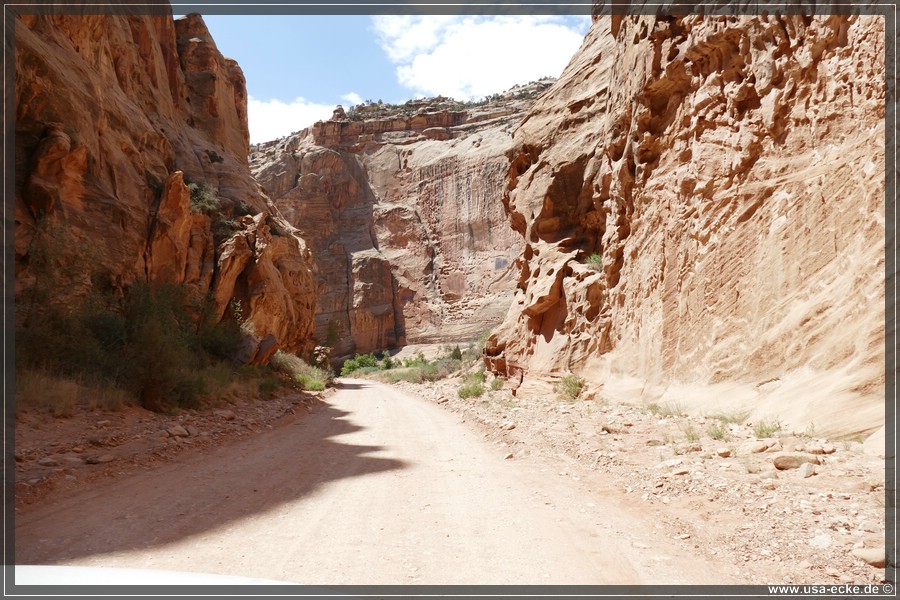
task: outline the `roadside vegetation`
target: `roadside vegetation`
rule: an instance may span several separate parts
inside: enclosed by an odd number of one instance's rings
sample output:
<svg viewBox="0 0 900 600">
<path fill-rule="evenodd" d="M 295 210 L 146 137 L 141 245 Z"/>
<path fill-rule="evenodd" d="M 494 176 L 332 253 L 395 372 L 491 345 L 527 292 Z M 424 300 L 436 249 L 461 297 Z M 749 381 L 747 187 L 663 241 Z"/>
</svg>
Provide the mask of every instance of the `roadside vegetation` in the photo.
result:
<svg viewBox="0 0 900 600">
<path fill-rule="evenodd" d="M 781 430 L 782 426 L 779 420 L 775 419 L 763 419 L 755 424 L 754 423 L 753 432 L 758 439 L 763 439 L 771 437 Z"/>
<path fill-rule="evenodd" d="M 247 366 L 237 359 L 249 329 L 244 323 L 239 301 L 233 300 L 222 320 L 213 314 L 212 298 L 197 296 L 192 288 L 181 285 L 138 281 L 122 294 L 97 277 L 88 291 L 64 297 L 56 282 L 69 279 L 60 269 L 71 268 L 81 273 L 91 273 L 90 265 L 67 264 L 59 259 L 63 254 L 57 245 L 65 242 L 64 234 L 56 236 L 47 235 L 32 253 L 36 282 L 15 306 L 15 400 L 17 410 L 29 408 L 65 418 L 80 410 L 115 409 L 136 404 L 153 411 L 171 413 L 217 405 L 232 399 L 267 399 L 287 385 L 315 390 L 326 378 L 294 356 L 289 374 L 277 366 Z"/>
<path fill-rule="evenodd" d="M 429 359 L 421 351 L 413 356 L 400 359 L 392 357 L 388 350 L 377 353 L 358 354 L 344 362 L 340 372 L 342 376 L 362 377 L 390 383 L 406 382 L 413 383 L 433 382 L 453 377 L 461 377 L 457 393 L 462 398 L 480 397 L 488 391 L 486 371 L 482 359 L 484 345 L 490 332 L 483 333 L 478 340 L 468 343 L 464 348 L 459 345 L 444 345 L 438 355 Z M 503 385 L 503 379 L 492 379 L 490 386 L 491 390 L 499 390 Z"/>
<path fill-rule="evenodd" d="M 460 370 L 463 366 L 464 359 L 475 359 L 457 347 L 445 350 L 441 356 L 428 360 L 421 351 L 413 357 L 400 360 L 391 358 L 390 352 L 386 350 L 378 355 L 374 353 L 358 354 L 344 362 L 341 371 L 341 376 L 366 377 L 390 383 L 405 381 L 413 383 L 421 383 L 425 381 L 435 381 L 443 379 Z"/>
<path fill-rule="evenodd" d="M 647 405 L 647 410 L 653 415 L 661 417 L 679 417 L 686 414 L 684 407 L 679 402 L 672 402 L 661 405 L 654 402 Z"/>
<path fill-rule="evenodd" d="M 570 374 L 563 377 L 555 386 L 556 395 L 559 400 L 567 402 L 573 402 L 579 398 L 584 388 L 585 382 L 583 378 L 573 374 Z"/>
<path fill-rule="evenodd" d="M 334 373 L 330 367 L 324 368 L 312 366 L 296 355 L 278 350 L 275 354 L 269 364 L 272 369 L 288 376 L 293 386 L 301 390 L 322 391 L 333 383 Z"/>
<path fill-rule="evenodd" d="M 468 373 L 463 379 L 462 383 L 458 389 L 458 393 L 459 397 L 464 399 L 476 397 L 480 397 L 486 392 L 485 383 L 486 377 L 483 363 L 478 370 Z"/>
</svg>

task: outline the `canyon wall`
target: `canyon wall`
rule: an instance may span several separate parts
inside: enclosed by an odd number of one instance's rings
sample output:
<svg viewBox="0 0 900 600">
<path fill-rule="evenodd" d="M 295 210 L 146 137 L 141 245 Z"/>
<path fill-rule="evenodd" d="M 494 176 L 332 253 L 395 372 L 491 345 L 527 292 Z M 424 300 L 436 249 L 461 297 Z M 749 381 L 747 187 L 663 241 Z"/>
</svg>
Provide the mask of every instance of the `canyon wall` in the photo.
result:
<svg viewBox="0 0 900 600">
<path fill-rule="evenodd" d="M 320 123 L 292 137 L 261 146 L 250 156 L 253 172 L 283 213 L 311 245 L 318 269 L 321 293 L 316 322 L 316 339 L 333 348 L 335 358 L 414 343 L 471 341 L 501 321 L 511 301 L 516 273 L 513 264 L 525 244 L 511 228 L 502 203 L 512 141 L 511 132 L 532 102 L 531 97 L 550 84 L 536 85 L 476 109 L 452 110 L 423 100 L 413 115 L 396 114 L 356 121 L 339 118 Z"/>
<path fill-rule="evenodd" d="M 777 416 L 786 425 L 828 434 L 868 434 L 884 424 L 885 233 L 884 22 L 879 16 L 769 16 L 745 17 L 596 17 L 583 45 L 555 85 L 538 100 L 514 134 L 505 204 L 512 223 L 525 242 L 514 300 L 505 320 L 488 341 L 485 355 L 493 371 L 513 379 L 520 396 L 549 391 L 542 383 L 574 371 L 613 396 L 637 403 L 668 402 L 706 414 L 750 407 L 754 418 Z"/>
<path fill-rule="evenodd" d="M 93 14 L 63 14 L 19 15 L 15 21 L 15 251 L 17 319 L 25 326 L 38 289 L 53 286 L 48 301 L 69 304 L 91 292 L 120 297 L 137 281 L 162 281 L 189 286 L 201 297 L 211 296 L 215 318 L 229 316 L 228 305 L 241 305 L 244 320 L 270 348 L 303 349 L 311 344 L 316 289 L 310 252 L 297 232 L 279 213 L 249 172 L 245 76 L 235 61 L 222 57 L 199 14 L 174 20 L 167 7 L 160 6 L 154 15 L 105 16 Z M 197 190 L 205 189 L 204 207 L 197 204 Z"/>
</svg>

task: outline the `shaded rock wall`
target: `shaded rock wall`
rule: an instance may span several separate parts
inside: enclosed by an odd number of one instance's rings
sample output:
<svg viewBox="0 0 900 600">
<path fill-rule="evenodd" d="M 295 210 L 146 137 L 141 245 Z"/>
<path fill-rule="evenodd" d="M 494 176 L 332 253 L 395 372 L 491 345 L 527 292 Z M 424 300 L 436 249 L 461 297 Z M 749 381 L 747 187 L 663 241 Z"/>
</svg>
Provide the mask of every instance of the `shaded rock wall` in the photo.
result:
<svg viewBox="0 0 900 600">
<path fill-rule="evenodd" d="M 55 277 L 55 300 L 66 304 L 91 290 L 121 295 L 137 280 L 161 280 L 193 286 L 199 295 L 212 294 L 220 317 L 233 299 L 241 301 L 246 319 L 260 335 L 274 334 L 285 348 L 296 349 L 309 345 L 315 306 L 315 285 L 310 254 L 296 230 L 286 222 L 249 173 L 245 81 L 238 64 L 220 55 L 199 14 L 173 21 L 170 13 L 155 16 L 24 15 L 15 20 L 16 116 L 15 256 L 17 306 L 28 307 L 28 295 L 43 278 Z M 207 184 L 220 210 L 211 215 L 192 209 L 186 181 Z"/>
<path fill-rule="evenodd" d="M 553 88 L 539 99 L 516 132 L 505 204 L 525 243 L 515 298 L 504 322 L 488 342 L 487 355 L 493 369 L 522 383 L 521 394 L 540 388 L 535 381 L 573 371 L 634 402 L 671 401 L 709 413 L 740 406 L 753 406 L 755 415 L 778 415 L 787 423 L 827 433 L 868 432 L 883 423 L 884 381 L 884 25 L 879 17 L 704 17 L 597 17 L 581 49 Z M 590 265 L 589 255 L 602 255 L 602 267 Z"/>
</svg>

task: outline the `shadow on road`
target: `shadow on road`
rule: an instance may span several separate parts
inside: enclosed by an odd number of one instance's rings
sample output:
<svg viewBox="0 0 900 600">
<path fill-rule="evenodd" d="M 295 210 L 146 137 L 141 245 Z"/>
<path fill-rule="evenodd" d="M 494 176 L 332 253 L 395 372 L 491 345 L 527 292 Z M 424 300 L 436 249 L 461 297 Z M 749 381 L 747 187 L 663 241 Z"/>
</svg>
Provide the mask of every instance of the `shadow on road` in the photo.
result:
<svg viewBox="0 0 900 600">
<path fill-rule="evenodd" d="M 202 456 L 195 454 L 190 461 L 166 465 L 149 472 L 103 483 L 74 497 L 34 510 L 15 522 L 15 564 L 52 564 L 93 555 L 150 548 L 180 541 L 269 511 L 308 495 L 329 482 L 406 467 L 403 461 L 366 455 L 383 449 L 379 446 L 353 445 L 333 438 L 363 430 L 347 418 L 349 413 L 324 403 L 302 419 L 269 432 L 217 448 Z"/>
<path fill-rule="evenodd" d="M 335 388 L 339 390 L 355 390 L 366 389 L 372 385 L 358 380 L 347 380 L 337 379 L 334 384 Z"/>
</svg>

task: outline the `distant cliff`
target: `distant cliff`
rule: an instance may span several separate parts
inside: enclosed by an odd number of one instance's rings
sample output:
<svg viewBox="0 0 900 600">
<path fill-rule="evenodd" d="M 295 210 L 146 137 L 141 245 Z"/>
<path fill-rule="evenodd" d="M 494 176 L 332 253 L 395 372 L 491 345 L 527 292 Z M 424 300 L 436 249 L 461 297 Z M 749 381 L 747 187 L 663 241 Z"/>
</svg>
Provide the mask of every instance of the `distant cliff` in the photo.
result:
<svg viewBox="0 0 900 600">
<path fill-rule="evenodd" d="M 292 350 L 310 346 L 315 306 L 315 286 L 310 253 L 298 232 L 285 221 L 249 173 L 246 92 L 243 73 L 234 61 L 223 58 L 198 14 L 173 21 L 171 14 L 116 16 L 68 14 L 18 17 L 15 22 L 16 113 L 15 118 L 15 255 L 17 304 L 52 275 L 53 301 L 66 304 L 93 291 L 122 296 L 137 281 L 164 281 L 189 286 L 200 296 L 211 295 L 218 318 L 234 300 L 243 308 L 243 317 L 259 337 L 273 335 L 278 345 Z"/>
<path fill-rule="evenodd" d="M 512 140 L 511 132 L 534 100 L 550 82 L 532 82 L 477 106 L 463 106 L 447 98 L 417 100 L 398 106 L 372 104 L 356 107 L 284 140 L 255 147 L 251 155 L 251 169 L 284 214 L 310 244 L 318 268 L 321 293 L 316 321 L 316 336 L 320 343 L 335 347 L 335 357 L 411 343 L 464 341 L 475 337 L 499 323 L 511 302 L 516 273 L 512 263 L 520 256 L 524 241 L 511 228 L 503 203 Z"/>
<path fill-rule="evenodd" d="M 514 300 L 504 322 L 487 343 L 487 357 L 494 371 L 522 383 L 521 394 L 540 389 L 539 379 L 576 372 L 624 398 L 704 405 L 709 412 L 735 405 L 753 405 L 757 415 L 776 414 L 795 426 L 811 424 L 822 434 L 869 432 L 883 424 L 884 382 L 885 130 L 884 21 L 877 17 L 809 17 L 773 15 L 735 18 L 655 17 L 596 18 L 584 44 L 555 85 L 538 100 L 515 133 L 504 204 L 524 244 Z"/>
</svg>

